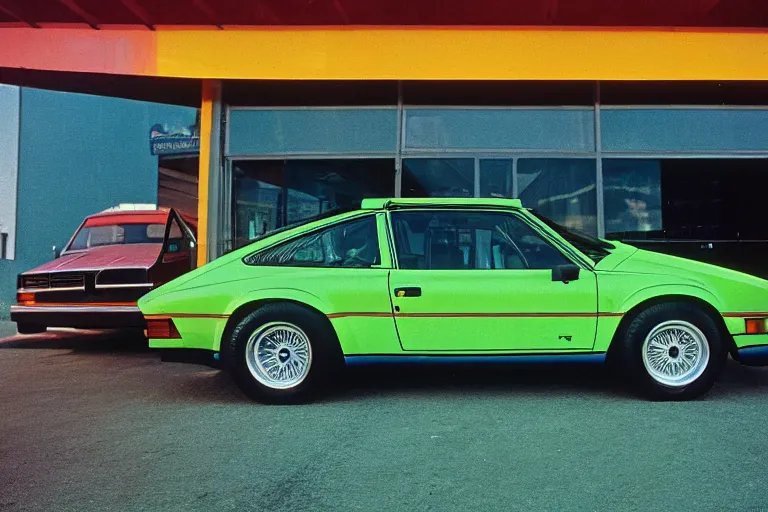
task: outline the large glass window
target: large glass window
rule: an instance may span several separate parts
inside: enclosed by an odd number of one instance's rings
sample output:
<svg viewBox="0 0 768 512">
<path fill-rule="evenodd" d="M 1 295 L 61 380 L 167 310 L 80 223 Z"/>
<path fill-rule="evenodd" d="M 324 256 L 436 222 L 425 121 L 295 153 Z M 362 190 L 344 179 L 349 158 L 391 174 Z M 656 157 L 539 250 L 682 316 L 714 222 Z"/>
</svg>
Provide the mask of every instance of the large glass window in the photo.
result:
<svg viewBox="0 0 768 512">
<path fill-rule="evenodd" d="M 511 214 L 486 212 L 446 211 L 413 211 L 409 212 L 395 212 L 391 215 L 399 268 L 406 269 L 446 270 L 502 269 L 549 269 L 569 262 L 559 251 L 547 242 L 523 221 Z"/>
<path fill-rule="evenodd" d="M 603 167 L 606 236 L 614 239 L 633 240 L 692 240 L 715 241 L 739 240 L 762 241 L 768 240 L 768 224 L 764 219 L 763 197 L 768 187 L 768 159 L 604 159 Z"/>
<path fill-rule="evenodd" d="M 377 229 L 375 217 L 371 214 L 365 218 L 341 223 L 295 239 L 271 248 L 250 255 L 244 260 L 248 265 L 265 266 L 331 267 L 354 268 L 367 268 L 380 263 Z"/>
<path fill-rule="evenodd" d="M 461 149 L 471 151 L 482 149 L 508 150 L 513 149 L 568 151 L 594 151 L 594 110 L 590 108 L 461 108 L 443 109 L 408 107 L 405 112 L 405 149 Z"/>
<path fill-rule="evenodd" d="M 233 183 L 235 247 L 239 247 L 270 231 L 334 209 L 358 206 L 365 197 L 391 197 L 394 193 L 394 160 L 384 159 L 344 160 L 325 160 L 238 161 L 233 163 Z"/>
<path fill-rule="evenodd" d="M 403 197 L 474 197 L 474 159 L 468 158 L 447 159 L 443 158 L 412 158 L 403 160 L 402 181 L 401 193 Z"/>
<path fill-rule="evenodd" d="M 601 111 L 602 151 L 664 151 L 681 152 L 751 150 L 768 150 L 768 109 L 718 108 L 618 108 L 604 107 Z"/>
<path fill-rule="evenodd" d="M 593 235 L 597 232 L 596 161 L 591 159 L 519 159 L 517 163 L 518 187 L 518 195 L 525 207 L 533 208 L 543 215 L 569 228 L 580 230 Z"/>
<path fill-rule="evenodd" d="M 501 198 L 512 197 L 513 189 L 513 159 L 480 159 L 479 194 L 480 197 L 494 197 Z"/>
<path fill-rule="evenodd" d="M 396 108 L 325 108 L 243 109 L 233 108 L 229 113 L 228 155 L 250 155 L 323 154 L 394 154 L 397 146 L 397 124 L 398 116 Z"/>
</svg>

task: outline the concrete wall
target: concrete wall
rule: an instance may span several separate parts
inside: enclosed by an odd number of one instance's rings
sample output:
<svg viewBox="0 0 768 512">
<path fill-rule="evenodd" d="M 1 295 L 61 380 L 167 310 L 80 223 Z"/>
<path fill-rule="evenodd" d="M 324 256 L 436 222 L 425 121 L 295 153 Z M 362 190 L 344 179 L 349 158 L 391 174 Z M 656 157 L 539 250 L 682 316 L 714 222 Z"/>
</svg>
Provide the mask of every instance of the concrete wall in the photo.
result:
<svg viewBox="0 0 768 512">
<path fill-rule="evenodd" d="M 15 236 L 17 205 L 16 199 L 17 194 L 18 161 L 19 139 L 20 89 L 14 86 L 0 85 L 0 128 L 0 236 L 4 234 L 7 238 L 5 242 L 5 259 L 14 259 Z M 0 260 L 3 258 L 2 245 L 0 245 Z M 0 243 L 3 244 L 2 237 Z"/>
<path fill-rule="evenodd" d="M 102 97 L 22 88 L 21 98 L 16 251 L 14 261 L 0 261 L 0 318 L 7 318 L 9 305 L 15 300 L 16 275 L 52 259 L 52 246 L 62 247 L 85 216 L 117 204 L 130 202 L 157 203 L 157 157 L 150 155 L 149 130 L 156 123 L 187 126 L 195 122 L 196 109 Z M 0 202 L 6 192 L 0 189 Z"/>
</svg>

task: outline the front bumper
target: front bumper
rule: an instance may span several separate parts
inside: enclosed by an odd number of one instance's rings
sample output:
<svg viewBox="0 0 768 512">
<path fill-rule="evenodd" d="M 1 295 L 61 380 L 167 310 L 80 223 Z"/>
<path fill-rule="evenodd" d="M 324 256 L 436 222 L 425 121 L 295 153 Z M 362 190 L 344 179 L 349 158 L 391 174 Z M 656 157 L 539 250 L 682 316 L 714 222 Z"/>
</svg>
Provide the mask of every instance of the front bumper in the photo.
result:
<svg viewBox="0 0 768 512">
<path fill-rule="evenodd" d="M 48 327 L 63 327 L 81 329 L 146 328 L 146 323 L 137 305 L 43 305 L 39 304 L 30 306 L 18 305 L 11 306 L 10 311 L 11 320 L 17 323 Z"/>
</svg>

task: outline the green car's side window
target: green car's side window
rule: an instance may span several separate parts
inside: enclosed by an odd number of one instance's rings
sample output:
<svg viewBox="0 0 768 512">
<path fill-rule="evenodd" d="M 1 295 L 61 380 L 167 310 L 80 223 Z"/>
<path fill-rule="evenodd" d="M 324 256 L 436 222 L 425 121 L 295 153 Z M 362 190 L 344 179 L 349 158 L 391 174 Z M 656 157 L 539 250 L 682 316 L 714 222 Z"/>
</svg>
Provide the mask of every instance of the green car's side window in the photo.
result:
<svg viewBox="0 0 768 512">
<path fill-rule="evenodd" d="M 341 223 L 291 240 L 255 253 L 245 258 L 244 262 L 249 265 L 260 266 L 328 267 L 357 268 L 369 268 L 380 263 L 380 256 L 375 215 L 371 215 L 364 218 Z"/>
<path fill-rule="evenodd" d="M 398 264 L 401 269 L 464 270 L 550 269 L 570 262 L 565 256 L 515 215 L 495 212 L 437 211 L 414 211 L 410 212 L 393 212 L 392 221 Z"/>
</svg>

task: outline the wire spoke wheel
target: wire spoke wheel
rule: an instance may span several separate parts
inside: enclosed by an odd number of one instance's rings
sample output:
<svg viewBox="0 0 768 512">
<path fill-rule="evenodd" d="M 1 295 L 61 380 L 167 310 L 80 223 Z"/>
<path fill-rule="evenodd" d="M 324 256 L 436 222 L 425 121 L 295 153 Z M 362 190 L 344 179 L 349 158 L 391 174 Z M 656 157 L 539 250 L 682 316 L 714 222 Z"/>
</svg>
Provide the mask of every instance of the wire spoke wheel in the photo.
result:
<svg viewBox="0 0 768 512">
<path fill-rule="evenodd" d="M 312 363 L 312 352 L 308 337 L 299 327 L 290 323 L 272 322 L 261 326 L 250 336 L 246 345 L 246 362 L 249 370 L 255 379 L 265 386 L 275 389 L 290 389 L 304 381 L 308 374 Z"/>
<path fill-rule="evenodd" d="M 661 385 L 674 388 L 686 386 L 695 381 L 703 374 L 707 367 L 710 357 L 710 348 L 706 337 L 699 328 L 688 322 L 680 320 L 665 321 L 652 329 L 645 339 L 642 348 L 642 356 L 644 365 L 649 375 Z"/>
</svg>

